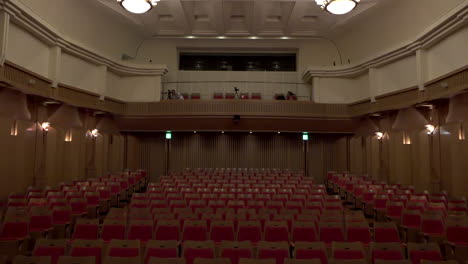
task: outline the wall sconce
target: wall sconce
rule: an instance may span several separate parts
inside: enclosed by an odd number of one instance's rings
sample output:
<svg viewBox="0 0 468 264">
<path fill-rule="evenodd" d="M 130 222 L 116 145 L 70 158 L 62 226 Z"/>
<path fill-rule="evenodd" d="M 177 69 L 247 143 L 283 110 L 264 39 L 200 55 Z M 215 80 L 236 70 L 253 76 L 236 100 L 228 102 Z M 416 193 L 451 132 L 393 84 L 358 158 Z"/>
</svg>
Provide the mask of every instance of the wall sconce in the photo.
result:
<svg viewBox="0 0 468 264">
<path fill-rule="evenodd" d="M 435 126 L 430 124 L 429 124 L 425 126 L 427 131 L 428 136 L 429 135 L 433 134 L 435 130 Z"/>
<path fill-rule="evenodd" d="M 384 136 L 384 133 L 382 132 L 376 132 L 375 135 L 378 140 L 382 140 Z"/>
<path fill-rule="evenodd" d="M 458 139 L 461 140 L 465 140 L 465 133 L 464 128 L 462 123 L 460 123 L 458 131 Z"/>
<path fill-rule="evenodd" d="M 94 129 L 89 132 L 89 133 L 92 137 L 97 138 L 99 136 L 99 132 L 98 129 Z"/>
<path fill-rule="evenodd" d="M 411 143 L 411 137 L 409 133 L 405 132 L 403 132 L 403 144 L 406 145 L 410 145 Z"/>
<path fill-rule="evenodd" d="M 48 122 L 44 122 L 41 124 L 40 125 L 43 131 L 48 132 L 50 127 L 50 123 Z"/>
<path fill-rule="evenodd" d="M 72 140 L 72 129 L 68 129 L 66 132 L 65 137 L 65 142 L 71 142 Z"/>
<path fill-rule="evenodd" d="M 16 118 L 14 121 L 13 119 L 13 122 L 11 126 L 10 135 L 13 136 L 17 136 L 18 134 L 18 126 Z"/>
</svg>

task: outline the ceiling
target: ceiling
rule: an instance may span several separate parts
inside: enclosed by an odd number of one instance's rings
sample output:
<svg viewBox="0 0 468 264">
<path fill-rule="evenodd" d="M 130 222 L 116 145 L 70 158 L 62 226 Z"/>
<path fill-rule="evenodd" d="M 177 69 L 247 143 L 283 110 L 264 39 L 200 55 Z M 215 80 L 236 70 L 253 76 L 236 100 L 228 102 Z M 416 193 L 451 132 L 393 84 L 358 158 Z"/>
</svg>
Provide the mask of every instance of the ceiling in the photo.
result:
<svg viewBox="0 0 468 264">
<path fill-rule="evenodd" d="M 326 35 L 355 16 L 356 16 L 385 0 L 362 0 L 356 9 L 346 15 L 336 16 L 324 11 L 312 0 L 161 0 L 158 5 L 147 13 L 142 15 L 132 14 L 126 11 L 114 0 L 97 0 L 103 7 L 112 9 L 118 15 L 134 24 L 146 35 L 157 37 L 185 37 L 189 36 L 212 37 L 318 37 Z"/>
</svg>

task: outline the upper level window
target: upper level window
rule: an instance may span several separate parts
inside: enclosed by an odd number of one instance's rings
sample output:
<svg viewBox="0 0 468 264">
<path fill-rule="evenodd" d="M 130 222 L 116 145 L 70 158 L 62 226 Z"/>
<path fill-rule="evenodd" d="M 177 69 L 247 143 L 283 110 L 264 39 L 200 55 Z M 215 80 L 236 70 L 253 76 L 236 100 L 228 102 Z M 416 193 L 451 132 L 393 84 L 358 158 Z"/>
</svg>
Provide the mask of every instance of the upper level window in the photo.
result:
<svg viewBox="0 0 468 264">
<path fill-rule="evenodd" d="M 201 54 L 197 53 L 181 53 L 179 59 L 179 70 L 202 71 L 296 71 L 296 54 L 213 54 L 205 53 Z"/>
</svg>

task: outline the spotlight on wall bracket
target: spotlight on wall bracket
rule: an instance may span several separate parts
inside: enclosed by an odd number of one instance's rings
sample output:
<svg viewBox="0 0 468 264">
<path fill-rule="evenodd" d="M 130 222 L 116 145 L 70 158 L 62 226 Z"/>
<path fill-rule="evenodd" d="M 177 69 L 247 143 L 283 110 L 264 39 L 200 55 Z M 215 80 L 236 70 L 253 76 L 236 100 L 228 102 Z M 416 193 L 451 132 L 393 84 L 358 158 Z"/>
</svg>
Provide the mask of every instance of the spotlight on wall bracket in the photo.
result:
<svg viewBox="0 0 468 264">
<path fill-rule="evenodd" d="M 427 131 L 428 136 L 429 135 L 432 135 L 433 134 L 435 130 L 435 126 L 430 124 L 429 124 L 425 126 Z"/>
<path fill-rule="evenodd" d="M 44 122 L 40 124 L 40 128 L 41 127 L 43 131 L 48 132 L 50 127 L 50 123 L 48 122 Z"/>
<path fill-rule="evenodd" d="M 384 133 L 382 132 L 376 132 L 375 135 L 378 140 L 382 140 L 384 136 Z"/>
</svg>

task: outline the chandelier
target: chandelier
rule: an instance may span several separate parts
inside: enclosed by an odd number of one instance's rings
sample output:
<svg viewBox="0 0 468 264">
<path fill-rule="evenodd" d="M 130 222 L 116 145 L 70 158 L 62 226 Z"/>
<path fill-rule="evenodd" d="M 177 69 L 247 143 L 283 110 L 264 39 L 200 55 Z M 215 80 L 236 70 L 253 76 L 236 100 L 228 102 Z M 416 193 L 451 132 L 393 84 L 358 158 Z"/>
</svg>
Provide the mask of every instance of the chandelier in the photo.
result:
<svg viewBox="0 0 468 264">
<path fill-rule="evenodd" d="M 156 6 L 157 4 L 160 0 L 117 0 L 123 8 L 132 13 L 137 14 L 142 14 L 147 12 L 152 9 L 152 7 Z"/>
<path fill-rule="evenodd" d="M 361 0 L 315 0 L 316 3 L 323 9 L 324 9 L 329 12 L 336 15 L 342 15 L 347 13 L 353 10 L 357 5 L 360 1 Z"/>
</svg>

